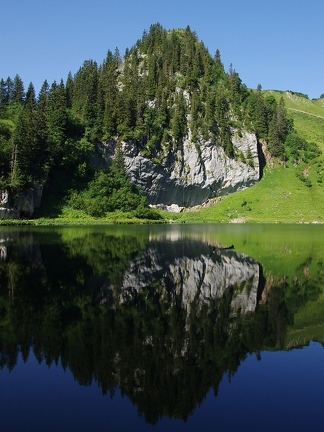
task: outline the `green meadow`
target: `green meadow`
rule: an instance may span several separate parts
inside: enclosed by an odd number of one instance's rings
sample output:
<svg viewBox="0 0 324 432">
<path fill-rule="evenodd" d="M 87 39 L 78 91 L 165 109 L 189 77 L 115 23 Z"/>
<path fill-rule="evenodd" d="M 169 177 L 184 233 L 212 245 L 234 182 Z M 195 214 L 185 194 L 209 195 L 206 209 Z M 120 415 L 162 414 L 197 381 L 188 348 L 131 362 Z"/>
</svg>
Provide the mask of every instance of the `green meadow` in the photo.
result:
<svg viewBox="0 0 324 432">
<path fill-rule="evenodd" d="M 293 119 L 296 130 L 308 141 L 318 144 L 323 154 L 307 163 L 302 163 L 296 166 L 292 164 L 280 164 L 270 161 L 265 168 L 262 177 L 258 183 L 252 187 L 221 198 L 220 202 L 212 206 L 205 208 L 187 210 L 177 215 L 168 215 L 172 219 L 183 222 L 240 222 L 301 223 L 324 223 L 324 218 L 324 99 L 310 100 L 305 97 L 287 92 L 266 91 L 265 94 L 273 95 L 277 99 L 284 98 L 287 111 Z M 169 217 L 165 213 L 163 217 Z"/>
<path fill-rule="evenodd" d="M 250 188 L 224 197 L 216 204 L 198 211 L 190 210 L 173 216 L 177 221 L 192 222 L 201 220 L 207 222 L 236 222 L 240 223 L 247 222 L 296 223 L 324 223 L 324 190 L 322 181 L 324 164 L 322 159 L 297 168 L 293 167 L 287 168 L 279 167 L 266 169 L 260 182 Z M 308 184 L 303 180 L 305 171 L 307 174 Z"/>
<path fill-rule="evenodd" d="M 290 92 L 264 91 L 265 95 L 272 95 L 279 101 L 280 97 L 284 97 L 285 106 L 289 114 L 293 119 L 295 127 L 302 136 L 308 141 L 317 143 L 324 153 L 324 98 L 313 100 L 308 99 L 305 97 Z"/>
</svg>

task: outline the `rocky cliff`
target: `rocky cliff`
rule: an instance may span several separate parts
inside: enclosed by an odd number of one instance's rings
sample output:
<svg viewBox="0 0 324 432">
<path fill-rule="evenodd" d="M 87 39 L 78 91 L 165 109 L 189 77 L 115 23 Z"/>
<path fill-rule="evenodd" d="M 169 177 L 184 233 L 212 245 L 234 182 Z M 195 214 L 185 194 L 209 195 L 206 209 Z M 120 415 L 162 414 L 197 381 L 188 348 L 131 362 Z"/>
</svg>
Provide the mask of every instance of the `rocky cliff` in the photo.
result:
<svg viewBox="0 0 324 432">
<path fill-rule="evenodd" d="M 196 145 L 188 139 L 184 141 L 181 150 L 169 150 L 160 155 L 159 160 L 146 157 L 133 142 L 123 142 L 126 169 L 131 180 L 135 185 L 140 186 L 152 205 L 187 207 L 198 205 L 212 198 L 234 192 L 251 186 L 259 180 L 260 170 L 256 135 L 246 132 L 240 134 L 232 132 L 232 141 L 236 157 L 232 159 L 226 155 L 224 149 L 216 143 L 211 141 L 203 141 Z M 105 162 L 109 164 L 114 154 L 115 142 L 106 142 L 97 147 L 102 156 L 101 163 Z"/>
<path fill-rule="evenodd" d="M 224 149 L 214 141 L 203 141 L 198 144 L 192 143 L 189 138 L 184 141 L 180 149 L 169 149 L 161 151 L 159 159 L 146 157 L 140 150 L 139 145 L 132 141 L 122 143 L 123 147 L 126 170 L 133 184 L 140 187 L 151 205 L 160 206 L 164 209 L 177 211 L 184 207 L 190 207 L 201 204 L 210 199 L 240 190 L 253 185 L 260 179 L 260 168 L 256 135 L 246 132 L 239 134 L 233 131 L 232 136 L 232 141 L 236 157 L 232 159 L 226 155 Z M 0 202 L 0 219 L 6 219 L 32 216 L 35 208 L 40 206 L 44 182 L 41 184 L 35 184 L 33 188 L 28 189 L 15 198 L 11 198 L 8 191 L 1 191 Z M 97 154 L 92 161 L 95 166 L 103 168 L 111 164 L 115 152 L 116 144 L 115 140 L 97 144 Z"/>
<path fill-rule="evenodd" d="M 8 190 L 0 190 L 0 219 L 13 219 L 29 217 L 33 215 L 35 208 L 40 207 L 43 190 L 43 184 L 38 183 L 34 184 L 33 188 L 29 188 L 14 197 L 11 196 Z"/>
<path fill-rule="evenodd" d="M 211 308 L 230 290 L 231 301 L 229 307 L 229 316 L 234 316 L 238 313 L 244 314 L 250 312 L 254 312 L 257 306 L 260 287 L 260 265 L 250 257 L 231 250 L 225 250 L 209 247 L 198 242 L 191 243 L 175 242 L 166 244 L 153 242 L 142 255 L 131 261 L 118 290 L 118 297 L 113 301 L 119 304 L 130 305 L 136 303 L 141 293 L 146 293 L 152 290 L 158 291 L 162 301 L 170 306 L 175 302 L 189 314 L 192 306 L 196 305 L 198 311 L 203 306 Z M 101 303 L 109 304 L 114 296 L 110 292 L 115 288 L 108 284 L 103 292 L 103 296 L 100 300 Z"/>
</svg>

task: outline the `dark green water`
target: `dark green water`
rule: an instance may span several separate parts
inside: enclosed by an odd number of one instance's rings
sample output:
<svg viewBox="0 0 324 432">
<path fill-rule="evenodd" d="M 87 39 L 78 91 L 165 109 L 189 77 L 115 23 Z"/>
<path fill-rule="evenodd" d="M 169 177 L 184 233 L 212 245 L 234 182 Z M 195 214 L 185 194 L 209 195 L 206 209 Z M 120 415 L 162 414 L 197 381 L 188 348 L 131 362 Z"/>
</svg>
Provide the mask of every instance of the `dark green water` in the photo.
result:
<svg viewBox="0 0 324 432">
<path fill-rule="evenodd" d="M 0 398 L 1 422 L 5 431 L 28 430 L 184 430 L 252 431 L 261 430 L 322 430 L 321 404 L 324 399 L 324 225 L 169 225 L 165 226 L 110 226 L 2 229 L 0 233 Z"/>
</svg>

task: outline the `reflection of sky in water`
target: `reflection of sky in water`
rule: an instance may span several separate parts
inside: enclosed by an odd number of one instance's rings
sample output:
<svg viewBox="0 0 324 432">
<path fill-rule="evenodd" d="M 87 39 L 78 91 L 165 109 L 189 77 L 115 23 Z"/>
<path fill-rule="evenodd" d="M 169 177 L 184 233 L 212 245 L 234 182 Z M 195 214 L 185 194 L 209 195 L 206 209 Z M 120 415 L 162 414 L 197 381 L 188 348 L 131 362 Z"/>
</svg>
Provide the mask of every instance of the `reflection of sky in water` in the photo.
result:
<svg viewBox="0 0 324 432">
<path fill-rule="evenodd" d="M 136 407 L 117 390 L 113 398 L 103 396 L 95 383 L 87 387 L 78 386 L 68 368 L 65 372 L 60 365 L 47 367 L 43 362 L 40 366 L 32 354 L 25 365 L 20 358 L 16 367 L 10 373 L 6 370 L 1 371 L 1 390 L 0 395 L 1 417 L 1 428 L 8 432 L 20 430 L 55 432 L 59 430 L 82 431 L 162 431 L 230 431 L 247 430 L 251 432 L 296 431 L 322 431 L 322 406 L 324 398 L 324 349 L 319 343 L 312 343 L 307 347 L 286 352 L 261 352 L 261 361 L 257 360 L 254 354 L 247 357 L 230 381 L 225 376 L 220 385 L 217 398 L 210 390 L 203 402 L 186 421 L 162 418 L 154 427 L 146 423 L 143 417 L 138 417 Z"/>
</svg>

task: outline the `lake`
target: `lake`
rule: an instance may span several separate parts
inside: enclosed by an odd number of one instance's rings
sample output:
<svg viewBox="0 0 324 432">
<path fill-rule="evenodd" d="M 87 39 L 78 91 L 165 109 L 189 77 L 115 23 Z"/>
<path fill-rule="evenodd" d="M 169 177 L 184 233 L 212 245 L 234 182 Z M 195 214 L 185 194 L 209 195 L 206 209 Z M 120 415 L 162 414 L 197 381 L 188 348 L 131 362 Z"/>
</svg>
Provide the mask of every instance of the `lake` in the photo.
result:
<svg viewBox="0 0 324 432">
<path fill-rule="evenodd" d="M 324 225 L 281 225 L 172 224 L 130 226 L 0 227 L 0 430 L 57 431 L 163 431 L 324 431 L 322 412 L 324 394 Z"/>
</svg>

